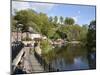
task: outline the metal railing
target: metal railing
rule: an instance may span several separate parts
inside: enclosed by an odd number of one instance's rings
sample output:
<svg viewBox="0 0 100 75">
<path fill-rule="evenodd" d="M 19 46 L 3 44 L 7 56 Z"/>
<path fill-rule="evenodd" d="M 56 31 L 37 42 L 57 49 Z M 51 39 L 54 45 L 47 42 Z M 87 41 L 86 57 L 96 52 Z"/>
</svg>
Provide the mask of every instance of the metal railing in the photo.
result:
<svg viewBox="0 0 100 75">
<path fill-rule="evenodd" d="M 12 74 L 14 72 L 18 64 L 21 60 L 21 59 L 23 56 L 24 52 L 25 52 L 23 48 L 24 46 L 24 44 L 20 42 L 16 42 L 12 43 Z"/>
</svg>

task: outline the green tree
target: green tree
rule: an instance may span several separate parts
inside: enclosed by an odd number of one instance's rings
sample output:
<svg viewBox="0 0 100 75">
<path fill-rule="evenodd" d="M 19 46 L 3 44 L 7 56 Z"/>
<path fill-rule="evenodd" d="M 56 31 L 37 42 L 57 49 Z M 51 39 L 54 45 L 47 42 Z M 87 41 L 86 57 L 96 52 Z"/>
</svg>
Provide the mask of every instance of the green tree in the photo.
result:
<svg viewBox="0 0 100 75">
<path fill-rule="evenodd" d="M 83 37 L 80 37 L 84 35 L 84 37 L 87 35 L 82 32 L 85 31 L 83 32 L 87 31 L 84 29 L 83 31 L 83 28 L 81 26 L 77 25 L 65 25 L 61 26 L 58 30 L 58 32 L 61 38 L 64 39 L 71 41 L 76 40 L 77 41 L 81 41 Z"/>
<path fill-rule="evenodd" d="M 47 53 L 52 50 L 52 46 L 49 41 L 50 40 L 42 40 L 41 43 L 42 55 L 43 55 Z"/>
<path fill-rule="evenodd" d="M 13 15 L 12 17 L 11 20 L 12 18 L 11 30 L 12 31 L 18 31 L 16 29 L 16 25 L 17 21 L 13 18 L 15 17 Z"/>
<path fill-rule="evenodd" d="M 74 25 L 75 22 L 73 18 L 67 17 L 66 17 L 64 22 L 66 26 L 67 25 Z"/>
<path fill-rule="evenodd" d="M 96 67 L 96 20 L 92 20 L 94 21 L 91 21 L 88 29 L 87 40 L 87 45 L 86 43 L 87 49 L 87 56 L 89 63 L 88 61 L 89 65 L 90 70 L 91 69 L 95 69 Z M 94 57 L 93 59 L 91 56 L 92 54 Z"/>
<path fill-rule="evenodd" d="M 86 24 L 84 25 L 82 25 L 80 35 L 80 39 L 79 37 L 80 41 L 84 42 L 83 43 L 83 45 L 86 45 L 87 41 L 87 37 L 88 29 L 88 25 Z"/>
<path fill-rule="evenodd" d="M 62 24 L 64 20 L 62 16 L 60 16 L 60 23 Z"/>
<path fill-rule="evenodd" d="M 46 14 L 40 13 L 39 15 L 41 23 L 41 28 L 40 26 L 41 32 L 42 34 L 47 36 L 48 38 L 52 37 L 52 36 L 54 32 L 53 33 L 53 28 L 54 26 L 53 25 L 49 20 L 48 16 Z"/>
<path fill-rule="evenodd" d="M 41 32 L 39 26 L 32 21 L 30 21 L 26 24 L 29 25 L 31 27 L 32 27 L 33 30 L 31 31 L 35 33 L 40 33 Z"/>
<path fill-rule="evenodd" d="M 54 18 L 54 23 L 57 23 L 58 21 L 58 17 L 56 15 Z"/>
<path fill-rule="evenodd" d="M 49 18 L 50 23 L 51 22 L 53 22 L 53 17 L 51 15 Z"/>
<path fill-rule="evenodd" d="M 95 50 L 96 46 L 96 21 L 94 20 L 92 21 L 91 21 L 88 29 L 87 40 L 87 44 L 88 48 L 92 51 Z"/>
</svg>

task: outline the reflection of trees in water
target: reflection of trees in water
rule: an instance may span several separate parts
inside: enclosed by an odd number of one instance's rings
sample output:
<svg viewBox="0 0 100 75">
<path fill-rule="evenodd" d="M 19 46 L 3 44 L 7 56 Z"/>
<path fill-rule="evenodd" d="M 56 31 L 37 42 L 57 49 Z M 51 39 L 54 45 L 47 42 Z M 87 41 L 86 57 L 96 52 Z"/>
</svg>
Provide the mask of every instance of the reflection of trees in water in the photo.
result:
<svg viewBox="0 0 100 75">
<path fill-rule="evenodd" d="M 54 51 L 51 51 L 49 52 L 48 53 L 44 55 L 44 59 L 45 59 L 47 63 L 49 63 L 57 58 L 57 53 L 56 55 Z"/>
<path fill-rule="evenodd" d="M 64 59 L 67 64 L 71 64 L 74 63 L 74 58 L 75 58 L 86 55 L 85 52 L 86 51 L 83 51 L 81 46 L 76 45 L 72 46 L 74 45 L 71 45 L 67 46 L 66 51 L 64 47 L 63 49 L 63 53 L 62 51 L 61 55 Z"/>
<path fill-rule="evenodd" d="M 87 55 L 88 62 L 89 64 L 89 68 L 91 69 L 95 69 L 96 67 L 96 52 L 94 51 L 95 52 L 90 52 L 90 50 L 88 50 Z"/>
<path fill-rule="evenodd" d="M 80 56 L 84 58 L 86 55 L 86 50 L 85 50 L 79 45 L 74 45 L 70 44 L 61 48 L 56 48 L 53 50 L 47 53 L 44 57 L 47 62 L 50 62 L 55 61 L 56 64 L 56 61 L 61 64 L 63 63 L 60 62 L 56 60 L 58 59 L 62 59 L 63 58 L 66 64 L 73 64 L 74 62 L 74 58 L 80 57 Z"/>
</svg>

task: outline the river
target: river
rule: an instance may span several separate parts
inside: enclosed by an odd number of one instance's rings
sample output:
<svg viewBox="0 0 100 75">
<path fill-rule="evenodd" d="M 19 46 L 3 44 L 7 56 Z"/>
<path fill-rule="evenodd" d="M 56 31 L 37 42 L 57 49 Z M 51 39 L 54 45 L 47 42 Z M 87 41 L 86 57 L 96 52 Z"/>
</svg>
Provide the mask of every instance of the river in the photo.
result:
<svg viewBox="0 0 100 75">
<path fill-rule="evenodd" d="M 90 69 L 88 57 L 87 59 L 87 53 L 88 55 L 86 48 L 81 46 L 80 44 L 69 44 L 65 45 L 67 46 L 57 47 L 50 51 L 46 54 L 43 56 L 43 57 L 47 63 L 49 63 L 51 67 L 52 67 L 58 71 L 69 71 L 72 70 L 70 71 L 75 70 L 83 70 Z"/>
</svg>

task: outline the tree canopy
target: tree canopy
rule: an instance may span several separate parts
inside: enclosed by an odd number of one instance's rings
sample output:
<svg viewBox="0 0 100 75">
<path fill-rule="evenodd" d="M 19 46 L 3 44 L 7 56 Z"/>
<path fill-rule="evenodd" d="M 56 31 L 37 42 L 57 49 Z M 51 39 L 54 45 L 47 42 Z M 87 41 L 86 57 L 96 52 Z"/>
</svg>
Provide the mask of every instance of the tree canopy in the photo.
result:
<svg viewBox="0 0 100 75">
<path fill-rule="evenodd" d="M 91 21 L 88 29 L 87 40 L 87 46 L 92 52 L 93 50 L 94 48 L 95 50 L 96 46 L 96 21 L 94 20 L 92 21 Z M 91 49 L 92 49 L 92 50 L 91 50 Z"/>
<path fill-rule="evenodd" d="M 52 16 L 48 17 L 47 14 L 40 12 L 42 13 L 37 13 L 36 11 L 29 9 L 26 10 L 24 10 L 16 11 L 15 15 L 12 16 L 12 30 L 16 30 L 16 24 L 22 24 L 23 26 L 21 27 L 22 31 L 23 32 L 24 32 L 28 31 L 29 27 L 32 27 L 34 31 L 46 36 L 51 39 L 59 39 L 57 38 L 65 39 L 70 41 L 77 40 L 81 41 L 82 40 L 86 40 L 87 34 L 87 32 L 92 33 L 92 31 L 90 29 L 94 29 L 93 30 L 96 28 L 92 27 L 95 25 L 94 21 L 90 23 L 89 27 L 87 26 L 89 25 L 85 25 L 81 26 L 77 24 L 76 25 L 74 19 L 70 17 L 66 17 L 65 20 L 63 16 L 60 16 L 58 19 L 58 16 L 54 16 L 54 17 Z M 93 36 L 89 34 L 88 34 L 88 36 Z M 88 31 L 88 27 L 89 29 Z"/>
<path fill-rule="evenodd" d="M 75 22 L 73 18 L 67 17 L 65 19 L 65 23 L 64 21 L 65 25 L 74 25 Z"/>
</svg>

